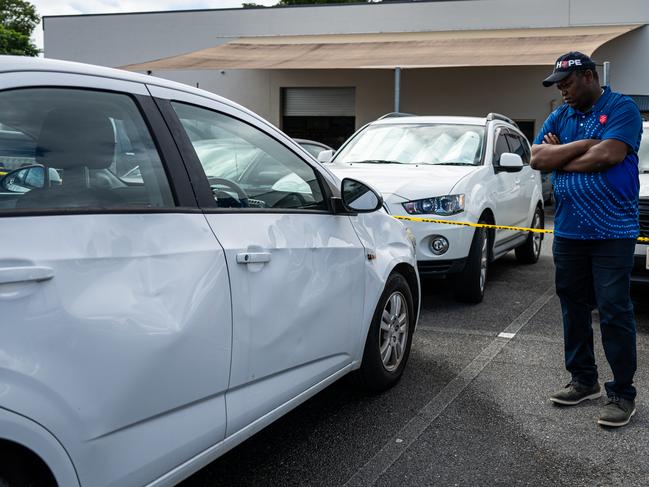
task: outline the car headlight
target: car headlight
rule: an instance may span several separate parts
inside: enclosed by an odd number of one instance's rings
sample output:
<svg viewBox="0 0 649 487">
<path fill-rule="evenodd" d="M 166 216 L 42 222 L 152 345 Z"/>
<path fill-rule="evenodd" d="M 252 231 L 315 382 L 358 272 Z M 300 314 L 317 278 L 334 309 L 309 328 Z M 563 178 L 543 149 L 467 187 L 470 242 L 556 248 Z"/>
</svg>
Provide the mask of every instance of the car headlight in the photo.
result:
<svg viewBox="0 0 649 487">
<path fill-rule="evenodd" d="M 465 199 L 465 194 L 456 194 L 418 200 L 410 201 L 402 204 L 408 214 L 435 214 L 445 216 L 453 215 L 464 211 Z"/>
</svg>

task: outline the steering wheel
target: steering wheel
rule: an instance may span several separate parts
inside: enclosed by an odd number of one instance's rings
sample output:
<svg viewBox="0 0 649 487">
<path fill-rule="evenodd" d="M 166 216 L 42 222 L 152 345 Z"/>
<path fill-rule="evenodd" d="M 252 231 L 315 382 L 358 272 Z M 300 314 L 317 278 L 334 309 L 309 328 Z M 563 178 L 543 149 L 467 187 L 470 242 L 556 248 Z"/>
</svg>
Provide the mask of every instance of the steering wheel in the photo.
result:
<svg viewBox="0 0 649 487">
<path fill-rule="evenodd" d="M 241 207 L 249 207 L 247 194 L 242 187 L 233 181 L 227 179 L 215 177 L 209 177 L 208 181 L 216 198 L 226 199 L 230 198 L 238 202 Z M 238 195 L 236 199 L 226 192 L 213 187 L 215 186 L 224 186 Z M 220 192 L 221 196 L 218 196 Z"/>
</svg>

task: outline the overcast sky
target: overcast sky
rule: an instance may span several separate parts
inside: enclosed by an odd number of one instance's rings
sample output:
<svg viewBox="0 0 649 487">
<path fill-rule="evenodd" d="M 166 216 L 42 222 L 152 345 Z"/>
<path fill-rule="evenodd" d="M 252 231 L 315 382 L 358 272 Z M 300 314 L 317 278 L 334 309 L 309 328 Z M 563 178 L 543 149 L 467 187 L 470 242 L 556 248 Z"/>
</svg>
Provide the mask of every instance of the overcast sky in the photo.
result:
<svg viewBox="0 0 649 487">
<path fill-rule="evenodd" d="M 242 0 L 28 0 L 36 7 L 38 14 L 42 16 L 55 15 L 86 14 L 128 12 L 203 9 L 234 8 L 241 7 Z M 43 37 L 42 24 L 34 30 L 34 40 L 39 48 L 43 49 Z M 275 5 L 278 0 L 243 0 L 250 3 L 268 6 Z"/>
</svg>

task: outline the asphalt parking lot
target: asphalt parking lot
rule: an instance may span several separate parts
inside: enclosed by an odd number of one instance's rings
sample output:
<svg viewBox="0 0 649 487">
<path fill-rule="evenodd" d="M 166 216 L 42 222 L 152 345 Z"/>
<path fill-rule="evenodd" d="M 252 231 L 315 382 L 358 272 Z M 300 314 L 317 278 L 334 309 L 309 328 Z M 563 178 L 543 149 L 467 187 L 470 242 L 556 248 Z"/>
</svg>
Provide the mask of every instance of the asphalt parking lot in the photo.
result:
<svg viewBox="0 0 649 487">
<path fill-rule="evenodd" d="M 382 486 L 407 485 L 423 486 L 562 485 L 570 486 L 649 485 L 649 287 L 634 290 L 638 328 L 638 410 L 629 426 L 611 431 L 597 426 L 596 418 L 603 399 L 568 408 L 554 407 L 547 399 L 549 392 L 570 380 L 563 367 L 563 350 L 559 302 L 554 294 L 551 237 L 545 239 L 542 257 L 534 266 L 519 266 L 511 252 L 491 267 L 485 301 L 479 305 L 465 305 L 454 302 L 444 281 L 424 283 L 424 302 L 408 366 L 400 385 L 380 396 L 367 397 L 341 380 L 184 482 L 183 486 L 227 486 L 309 485 Z M 596 349 L 601 383 L 611 375 L 600 346 Z M 596 326 L 596 343 L 600 336 Z"/>
</svg>

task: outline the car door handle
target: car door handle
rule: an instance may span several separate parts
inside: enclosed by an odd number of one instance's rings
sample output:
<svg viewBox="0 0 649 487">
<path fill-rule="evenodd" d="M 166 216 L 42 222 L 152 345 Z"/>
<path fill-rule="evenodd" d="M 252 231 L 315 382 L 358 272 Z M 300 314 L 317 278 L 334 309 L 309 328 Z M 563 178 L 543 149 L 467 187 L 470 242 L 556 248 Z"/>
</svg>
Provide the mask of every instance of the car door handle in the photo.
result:
<svg viewBox="0 0 649 487">
<path fill-rule="evenodd" d="M 520 179 L 518 178 L 517 177 L 514 181 L 516 185 L 520 185 Z"/>
<path fill-rule="evenodd" d="M 246 264 L 265 263 L 270 262 L 271 258 L 271 254 L 268 252 L 245 252 L 236 254 L 236 259 L 237 263 L 242 264 Z"/>
<path fill-rule="evenodd" d="M 5 284 L 25 282 L 41 282 L 54 278 L 54 271 L 51 267 L 35 266 L 23 266 L 21 267 L 12 267 L 0 268 L 0 284 Z"/>
</svg>

